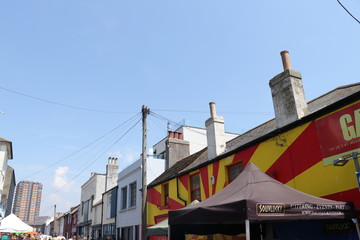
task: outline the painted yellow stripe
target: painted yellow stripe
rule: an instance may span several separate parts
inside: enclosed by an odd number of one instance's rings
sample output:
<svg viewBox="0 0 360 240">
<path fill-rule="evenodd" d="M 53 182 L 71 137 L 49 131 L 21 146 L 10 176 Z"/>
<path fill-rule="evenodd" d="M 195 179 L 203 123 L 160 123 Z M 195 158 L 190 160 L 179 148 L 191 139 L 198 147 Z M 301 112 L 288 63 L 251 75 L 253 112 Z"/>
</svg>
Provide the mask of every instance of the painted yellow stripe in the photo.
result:
<svg viewBox="0 0 360 240">
<path fill-rule="evenodd" d="M 234 156 L 235 155 L 232 155 L 226 158 L 221 160 L 219 166 L 218 174 L 216 177 L 216 184 L 215 193 L 216 193 L 223 189 L 226 182 L 227 178 L 226 166 L 232 164 Z"/>
<path fill-rule="evenodd" d="M 309 122 L 285 133 L 268 140 L 260 144 L 253 155 L 250 160 L 252 162 L 257 166 L 263 171 L 267 171 L 276 161 L 287 149 L 302 133 L 310 124 L 312 122 Z"/>
<path fill-rule="evenodd" d="M 342 167 L 332 166 L 324 166 L 322 161 L 315 165 L 293 179 L 289 181 L 286 185 L 295 188 L 300 191 L 316 196 L 324 196 L 332 194 L 349 190 L 357 187 L 357 183 L 355 175 L 355 169 L 354 164 L 348 164 Z"/>
<path fill-rule="evenodd" d="M 161 210 L 155 205 L 148 202 L 147 205 L 147 224 L 152 225 L 156 224 L 155 223 L 155 219 L 154 216 L 158 216 L 160 215 L 167 214 L 168 210 L 168 209 Z"/>
</svg>

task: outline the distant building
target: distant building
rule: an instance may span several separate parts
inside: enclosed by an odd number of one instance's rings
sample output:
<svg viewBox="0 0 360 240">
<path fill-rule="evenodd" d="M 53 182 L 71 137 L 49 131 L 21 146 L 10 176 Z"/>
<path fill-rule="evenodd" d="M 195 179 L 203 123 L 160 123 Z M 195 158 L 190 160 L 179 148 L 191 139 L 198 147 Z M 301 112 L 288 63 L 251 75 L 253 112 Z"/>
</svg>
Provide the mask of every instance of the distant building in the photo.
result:
<svg viewBox="0 0 360 240">
<path fill-rule="evenodd" d="M 36 222 L 39 215 L 41 199 L 42 189 L 43 187 L 41 183 L 28 181 L 22 181 L 17 184 L 14 202 L 13 213 L 19 217 L 19 218 L 25 222 L 32 223 Z"/>
</svg>

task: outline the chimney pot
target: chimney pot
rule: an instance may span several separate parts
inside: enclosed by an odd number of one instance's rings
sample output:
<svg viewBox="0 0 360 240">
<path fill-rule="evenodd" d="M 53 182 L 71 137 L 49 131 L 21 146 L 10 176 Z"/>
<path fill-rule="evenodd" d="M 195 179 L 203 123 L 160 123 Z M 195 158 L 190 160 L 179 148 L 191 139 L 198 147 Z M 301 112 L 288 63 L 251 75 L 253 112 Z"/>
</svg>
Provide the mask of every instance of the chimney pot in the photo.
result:
<svg viewBox="0 0 360 240">
<path fill-rule="evenodd" d="M 172 131 L 168 131 L 168 138 L 173 138 L 173 132 Z"/>
<path fill-rule="evenodd" d="M 290 69 L 292 69 L 291 63 L 290 61 L 289 52 L 286 50 L 282 51 L 281 51 L 280 55 L 281 55 L 283 67 L 284 71 Z"/>
<path fill-rule="evenodd" d="M 210 112 L 212 117 L 216 116 L 216 109 L 215 102 L 211 102 L 209 103 L 210 107 Z"/>
</svg>

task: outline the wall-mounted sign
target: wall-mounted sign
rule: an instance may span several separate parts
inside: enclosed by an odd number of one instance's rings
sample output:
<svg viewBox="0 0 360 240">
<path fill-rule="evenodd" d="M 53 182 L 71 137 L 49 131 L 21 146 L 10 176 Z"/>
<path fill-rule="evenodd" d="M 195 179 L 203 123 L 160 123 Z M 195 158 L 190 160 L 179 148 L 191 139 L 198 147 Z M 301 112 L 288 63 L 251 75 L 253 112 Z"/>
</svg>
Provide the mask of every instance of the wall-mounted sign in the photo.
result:
<svg viewBox="0 0 360 240">
<path fill-rule="evenodd" d="M 346 157 L 350 156 L 352 152 L 360 152 L 360 100 L 354 104 L 348 107 L 342 109 L 319 119 L 315 121 L 320 144 L 324 165 L 332 165 L 334 160 L 339 158 Z"/>
</svg>

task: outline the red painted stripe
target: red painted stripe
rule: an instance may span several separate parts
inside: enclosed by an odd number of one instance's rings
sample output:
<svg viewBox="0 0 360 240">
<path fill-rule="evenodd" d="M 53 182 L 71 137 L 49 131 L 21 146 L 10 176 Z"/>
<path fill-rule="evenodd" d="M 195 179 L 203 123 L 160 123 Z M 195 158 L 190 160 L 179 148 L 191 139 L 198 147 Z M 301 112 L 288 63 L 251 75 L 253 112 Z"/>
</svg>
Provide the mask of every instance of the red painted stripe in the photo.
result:
<svg viewBox="0 0 360 240">
<path fill-rule="evenodd" d="M 217 180 L 219 176 L 218 177 L 219 167 L 220 161 L 217 161 L 213 163 L 213 175 L 216 179 L 216 182 Z M 212 194 L 213 196 L 216 192 L 216 184 L 212 185 Z"/>
<path fill-rule="evenodd" d="M 242 161 L 244 168 L 247 165 L 250 160 L 252 156 L 256 150 L 258 148 L 259 144 L 250 147 L 242 151 L 235 154 L 233 160 L 233 162 L 236 162 L 240 160 Z"/>
<path fill-rule="evenodd" d="M 179 209 L 184 207 L 184 205 L 179 203 L 173 199 L 171 198 L 169 198 L 169 204 L 168 202 L 169 210 Z"/>
<path fill-rule="evenodd" d="M 300 136 L 296 139 L 270 168 L 265 172 L 282 183 L 287 183 L 295 177 L 319 162 L 322 161 L 322 158 L 319 141 L 317 135 L 315 123 L 313 122 L 302 132 Z"/>
<path fill-rule="evenodd" d="M 151 188 L 147 190 L 147 202 L 148 202 L 157 206 L 161 206 L 161 193 L 159 193 L 155 188 Z"/>
<path fill-rule="evenodd" d="M 354 189 L 349 190 L 325 196 L 321 196 L 324 198 L 325 198 L 338 201 L 349 201 L 349 199 L 351 199 L 352 203 L 353 201 L 356 208 L 360 208 L 360 193 L 358 188 L 354 188 Z"/>
<path fill-rule="evenodd" d="M 180 182 L 184 187 L 188 192 L 189 190 L 189 185 L 188 180 L 189 182 L 189 178 L 188 174 L 184 175 L 179 177 Z"/>
<path fill-rule="evenodd" d="M 206 200 L 209 196 L 209 187 L 208 166 L 207 166 L 200 168 L 200 175 L 202 180 L 204 193 L 205 195 Z"/>
</svg>

